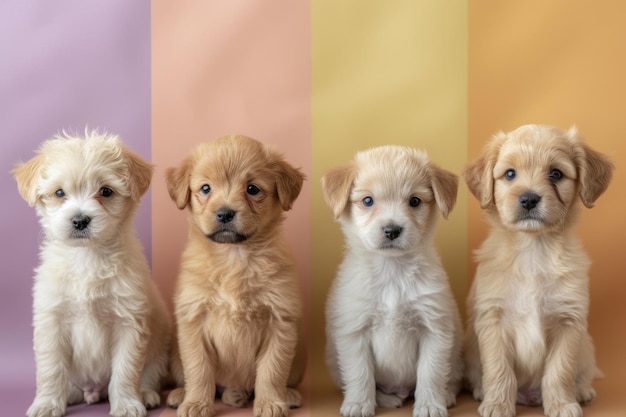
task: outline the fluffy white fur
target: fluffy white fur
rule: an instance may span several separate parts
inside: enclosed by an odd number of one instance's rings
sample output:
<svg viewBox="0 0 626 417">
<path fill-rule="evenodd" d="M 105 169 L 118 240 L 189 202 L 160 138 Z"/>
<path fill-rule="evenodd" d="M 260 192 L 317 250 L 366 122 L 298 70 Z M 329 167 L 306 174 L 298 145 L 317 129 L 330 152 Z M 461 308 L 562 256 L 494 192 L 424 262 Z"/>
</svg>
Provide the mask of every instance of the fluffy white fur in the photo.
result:
<svg viewBox="0 0 626 417">
<path fill-rule="evenodd" d="M 341 226 L 346 239 L 347 251 L 339 269 L 327 302 L 327 362 L 335 383 L 345 392 L 340 412 L 345 417 L 374 416 L 376 407 L 400 407 L 407 398 L 414 394 L 415 401 L 413 413 L 415 417 L 432 417 L 447 416 L 447 407 L 454 405 L 463 373 L 461 352 L 462 329 L 456 303 L 433 243 L 439 212 L 446 217 L 456 201 L 457 177 L 429 162 L 425 153 L 408 147 L 384 146 L 357 153 L 353 162 L 330 171 L 322 179 L 325 199 Z"/>
<path fill-rule="evenodd" d="M 579 404 L 591 401 L 596 395 L 590 383 L 599 373 L 595 365 L 593 344 L 587 331 L 589 262 L 573 232 L 580 200 L 589 208 L 609 185 L 613 167 L 606 157 L 594 151 L 581 141 L 575 129 L 567 131 L 548 126 L 527 125 L 508 133 L 497 134 L 487 145 L 483 154 L 465 168 L 464 175 L 469 188 L 487 212 L 491 228 L 489 236 L 476 252 L 477 271 L 468 299 L 469 316 L 466 343 L 467 376 L 475 398 L 482 401 L 478 411 L 482 417 L 510 417 L 515 415 L 515 403 L 543 405 L 545 414 L 551 417 L 581 417 L 582 410 Z M 528 206 L 528 195 L 536 200 Z"/>
<path fill-rule="evenodd" d="M 13 170 L 21 195 L 30 205 L 35 207 L 44 231 L 40 255 L 41 262 L 36 271 L 34 287 L 34 346 L 37 369 L 37 389 L 36 398 L 27 413 L 29 417 L 56 417 L 64 415 L 68 404 L 97 402 L 108 397 L 111 405 L 111 414 L 120 417 L 146 416 L 146 407 L 159 406 L 161 382 L 166 373 L 170 334 L 169 321 L 162 299 L 150 278 L 149 268 L 140 244 L 133 233 L 133 219 L 141 197 L 149 187 L 153 167 L 138 155 L 123 147 L 116 136 L 87 132 L 86 138 L 59 136 L 44 142 L 37 156 Z"/>
</svg>

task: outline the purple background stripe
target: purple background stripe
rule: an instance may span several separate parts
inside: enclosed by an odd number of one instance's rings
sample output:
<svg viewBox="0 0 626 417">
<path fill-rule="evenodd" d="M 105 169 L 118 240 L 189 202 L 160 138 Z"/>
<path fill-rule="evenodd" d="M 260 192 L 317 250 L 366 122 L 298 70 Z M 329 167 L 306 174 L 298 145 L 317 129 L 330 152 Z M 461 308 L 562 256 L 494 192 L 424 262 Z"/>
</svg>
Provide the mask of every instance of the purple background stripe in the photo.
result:
<svg viewBox="0 0 626 417">
<path fill-rule="evenodd" d="M 63 129 L 82 133 L 86 126 L 119 134 L 129 146 L 149 160 L 151 150 L 150 87 L 150 0 L 62 1 L 5 0 L 0 3 L 0 142 L 0 188 L 4 197 L 0 222 L 2 276 L 0 280 L 0 400 L 3 416 L 22 416 L 34 397 L 35 369 L 32 352 L 31 304 L 32 272 L 37 263 L 40 228 L 33 210 L 19 196 L 15 182 L 9 172 L 17 162 L 29 160 L 41 142 Z M 147 194 L 137 216 L 137 232 L 149 257 L 151 237 L 150 198 Z M 68 415 L 108 415 L 108 403 L 92 407 L 72 408 Z"/>
</svg>

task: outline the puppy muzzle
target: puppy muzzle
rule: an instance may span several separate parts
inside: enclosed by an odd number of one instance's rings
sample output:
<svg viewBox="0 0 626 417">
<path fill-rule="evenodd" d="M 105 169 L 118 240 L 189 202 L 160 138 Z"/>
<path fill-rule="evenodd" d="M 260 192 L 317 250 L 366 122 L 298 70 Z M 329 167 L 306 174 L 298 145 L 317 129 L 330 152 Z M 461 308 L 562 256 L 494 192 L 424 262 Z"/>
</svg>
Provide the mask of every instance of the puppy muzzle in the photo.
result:
<svg viewBox="0 0 626 417">
<path fill-rule="evenodd" d="M 231 226 L 227 224 L 222 224 L 219 228 L 206 236 L 211 240 L 216 243 L 230 244 L 234 244 L 243 242 L 247 240 L 249 236 L 242 234 L 237 231 Z"/>
<path fill-rule="evenodd" d="M 518 199 L 519 205 L 517 215 L 515 219 L 515 223 L 529 223 L 532 229 L 545 223 L 544 213 L 542 212 L 540 203 L 543 197 L 533 192 L 529 191 L 520 195 Z"/>
<path fill-rule="evenodd" d="M 72 224 L 72 229 L 69 234 L 69 238 L 72 240 L 77 240 L 88 239 L 92 237 L 91 229 L 88 227 L 91 222 L 91 217 L 83 214 L 79 214 L 74 216 L 70 219 Z"/>
</svg>

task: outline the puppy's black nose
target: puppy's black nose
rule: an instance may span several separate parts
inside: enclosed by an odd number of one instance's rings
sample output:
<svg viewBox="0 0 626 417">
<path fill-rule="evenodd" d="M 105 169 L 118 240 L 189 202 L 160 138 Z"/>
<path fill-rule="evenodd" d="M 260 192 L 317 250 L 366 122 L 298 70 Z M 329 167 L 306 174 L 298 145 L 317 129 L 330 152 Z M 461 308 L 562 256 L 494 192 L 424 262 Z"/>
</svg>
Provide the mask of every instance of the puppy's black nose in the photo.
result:
<svg viewBox="0 0 626 417">
<path fill-rule="evenodd" d="M 86 228 L 90 222 L 91 221 L 90 217 L 89 217 L 85 215 L 81 214 L 75 216 L 71 219 L 75 229 L 80 230 L 82 230 Z"/>
<path fill-rule="evenodd" d="M 216 218 L 219 222 L 224 223 L 229 223 L 234 217 L 236 213 L 235 211 L 231 209 L 226 207 L 222 207 L 217 210 L 216 214 Z"/>
<path fill-rule="evenodd" d="M 403 230 L 403 228 L 398 226 L 387 226 L 383 228 L 383 231 L 386 237 L 390 240 L 394 240 L 399 237 Z"/>
<path fill-rule="evenodd" d="M 542 198 L 538 195 L 534 193 L 530 192 L 525 192 L 527 193 L 523 193 L 519 198 L 519 201 L 521 205 L 524 209 L 529 210 L 533 209 L 538 204 L 541 199 Z"/>
</svg>

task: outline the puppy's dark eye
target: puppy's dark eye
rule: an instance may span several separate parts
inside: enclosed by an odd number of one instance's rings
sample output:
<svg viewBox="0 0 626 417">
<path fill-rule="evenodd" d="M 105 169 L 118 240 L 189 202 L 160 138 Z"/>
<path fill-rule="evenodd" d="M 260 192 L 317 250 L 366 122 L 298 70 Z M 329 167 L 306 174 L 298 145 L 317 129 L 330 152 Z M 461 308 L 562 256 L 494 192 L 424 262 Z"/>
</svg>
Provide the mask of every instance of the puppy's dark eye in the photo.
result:
<svg viewBox="0 0 626 417">
<path fill-rule="evenodd" d="M 554 182 L 558 181 L 563 178 L 563 174 L 560 170 L 556 169 L 552 169 L 549 175 L 549 179 Z"/>
<path fill-rule="evenodd" d="M 371 207 L 374 203 L 374 201 L 372 197 L 368 196 L 362 199 L 362 204 L 366 207 Z"/>
<path fill-rule="evenodd" d="M 203 184 L 200 190 L 202 194 L 207 195 L 210 193 L 211 189 L 211 187 L 207 184 Z"/>
<path fill-rule="evenodd" d="M 509 181 L 513 180 L 516 176 L 516 174 L 515 170 L 511 169 L 510 169 L 506 171 L 504 175 L 505 179 L 506 179 Z"/>
<path fill-rule="evenodd" d="M 65 193 L 62 189 L 58 189 L 55 193 L 55 196 L 59 198 L 61 198 L 65 197 Z"/>
<path fill-rule="evenodd" d="M 417 197 L 411 197 L 411 199 L 409 201 L 409 205 L 412 207 L 417 207 L 421 202 L 421 200 Z"/>
<path fill-rule="evenodd" d="M 247 193 L 250 195 L 256 195 L 261 191 L 259 187 L 253 184 L 249 184 L 247 188 Z"/>
<path fill-rule="evenodd" d="M 102 187 L 99 192 L 99 194 L 103 197 L 109 197 L 113 194 L 113 190 L 107 187 Z"/>
</svg>

